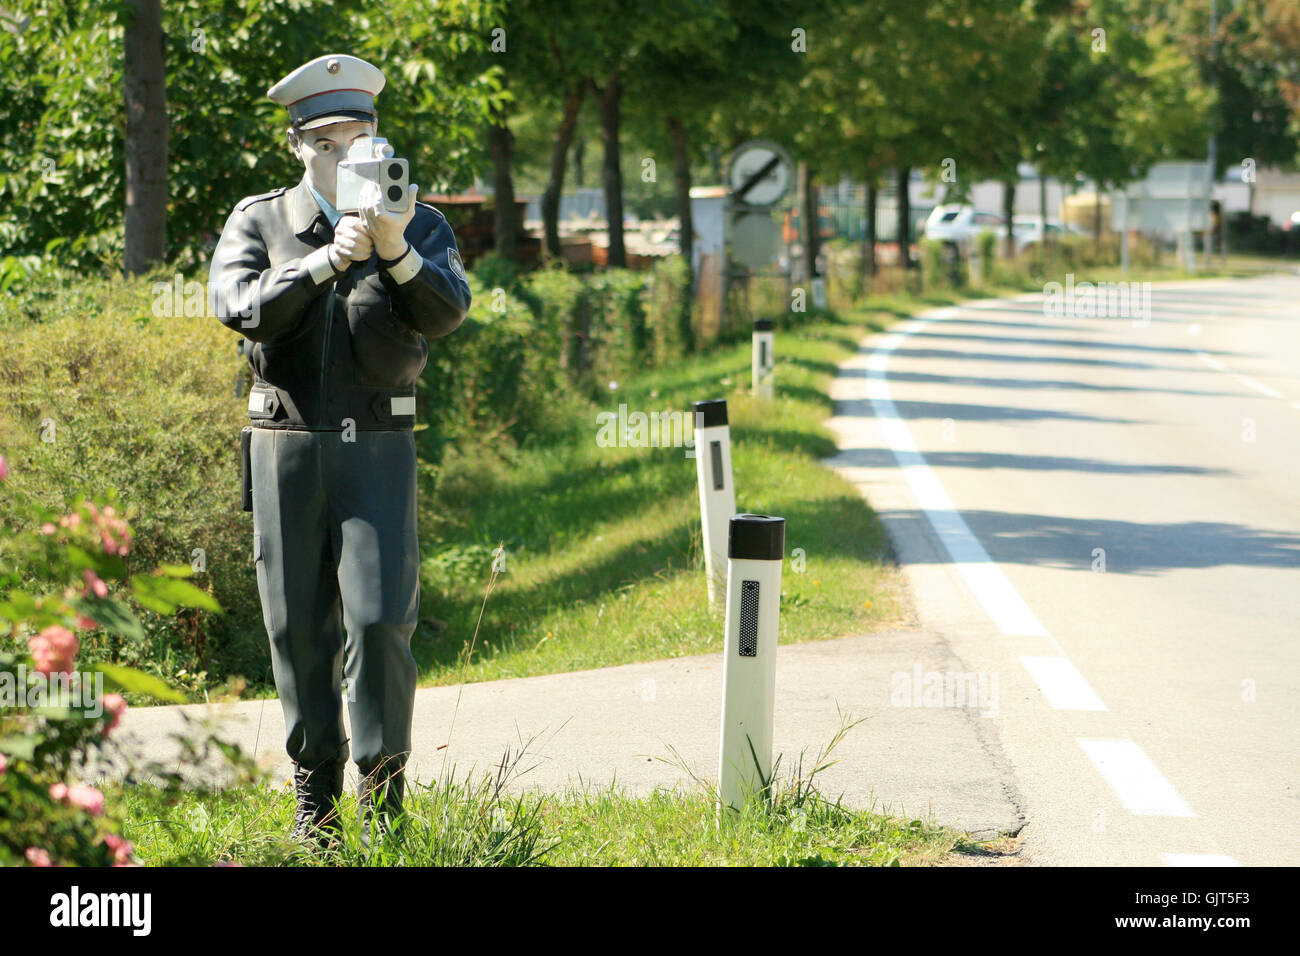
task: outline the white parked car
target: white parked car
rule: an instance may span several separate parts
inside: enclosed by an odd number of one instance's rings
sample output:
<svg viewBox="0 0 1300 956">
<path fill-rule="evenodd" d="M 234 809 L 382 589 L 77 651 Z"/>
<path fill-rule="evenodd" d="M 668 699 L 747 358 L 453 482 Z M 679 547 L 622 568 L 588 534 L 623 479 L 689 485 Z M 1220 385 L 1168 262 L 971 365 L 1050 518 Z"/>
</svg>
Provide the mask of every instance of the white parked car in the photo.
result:
<svg viewBox="0 0 1300 956">
<path fill-rule="evenodd" d="M 968 248 L 978 234 L 986 230 L 1005 235 L 1004 221 L 999 214 L 978 210 L 968 205 L 942 204 L 933 209 L 926 221 L 924 233 L 927 238 L 956 244 L 963 249 Z"/>
<path fill-rule="evenodd" d="M 1039 216 L 1032 214 L 1014 216 L 1012 222 L 1013 235 L 1017 254 L 1023 252 L 1026 248 L 1042 241 L 1042 221 Z M 1070 235 L 1091 235 L 1087 231 L 1073 224 L 1064 224 L 1059 220 L 1049 218 L 1046 223 L 1048 237 L 1055 239 Z M 999 238 L 1004 239 L 1006 235 L 1005 225 L 999 225 L 996 231 Z"/>
</svg>

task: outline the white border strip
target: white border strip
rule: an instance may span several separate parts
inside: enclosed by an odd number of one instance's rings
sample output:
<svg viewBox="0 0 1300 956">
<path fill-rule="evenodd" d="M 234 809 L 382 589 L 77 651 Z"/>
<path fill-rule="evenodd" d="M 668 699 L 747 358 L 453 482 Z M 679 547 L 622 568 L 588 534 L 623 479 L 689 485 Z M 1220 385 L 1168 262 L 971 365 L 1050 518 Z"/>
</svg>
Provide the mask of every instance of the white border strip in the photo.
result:
<svg viewBox="0 0 1300 956">
<path fill-rule="evenodd" d="M 921 454 L 892 400 L 886 372 L 892 352 L 908 336 L 936 319 L 956 313 L 955 309 L 946 309 L 928 318 L 909 320 L 903 328 L 886 336 L 871 354 L 866 366 L 866 388 L 884 441 L 890 448 L 920 507 L 926 515 L 957 569 L 997 627 L 1005 635 L 1050 637 L 1047 631 L 971 531 Z"/>
<path fill-rule="evenodd" d="M 1021 656 L 1020 661 L 1054 709 L 1063 710 L 1107 711 L 1106 707 L 1082 675 L 1068 658 L 1063 656 L 1047 657 Z"/>
<path fill-rule="evenodd" d="M 1124 740 L 1093 740 L 1078 738 L 1078 742 L 1126 808 L 1136 815 L 1186 817 L 1196 817 L 1194 812 L 1136 743 Z"/>
<path fill-rule="evenodd" d="M 1211 367 L 1234 378 L 1244 385 L 1269 397 L 1277 399 L 1284 399 L 1285 397 L 1283 393 L 1238 373 L 1232 371 L 1211 356 L 1201 350 L 1194 353 Z"/>
</svg>

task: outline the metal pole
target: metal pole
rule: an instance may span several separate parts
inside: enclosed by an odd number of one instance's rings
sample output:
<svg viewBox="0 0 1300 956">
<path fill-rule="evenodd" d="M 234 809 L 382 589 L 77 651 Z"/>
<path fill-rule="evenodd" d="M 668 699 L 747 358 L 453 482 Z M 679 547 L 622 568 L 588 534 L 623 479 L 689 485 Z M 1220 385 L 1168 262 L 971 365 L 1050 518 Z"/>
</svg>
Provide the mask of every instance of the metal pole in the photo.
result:
<svg viewBox="0 0 1300 956">
<path fill-rule="evenodd" d="M 1119 197 L 1121 209 L 1121 266 L 1123 275 L 1127 275 L 1130 267 L 1129 212 L 1127 190 L 1119 192 Z"/>
<path fill-rule="evenodd" d="M 1207 213 L 1208 218 L 1205 234 L 1205 265 L 1209 268 L 1213 252 L 1214 238 L 1213 219 L 1210 215 L 1213 189 L 1216 177 L 1217 157 L 1217 141 L 1214 115 L 1210 115 L 1211 128 L 1208 145 L 1207 198 Z M 1211 0 L 1210 11 L 1210 42 L 1209 57 L 1212 68 L 1216 55 L 1217 15 L 1217 0 Z M 1221 218 L 1224 213 L 1221 205 Z M 1210 75 L 1213 77 L 1213 68 Z"/>
</svg>

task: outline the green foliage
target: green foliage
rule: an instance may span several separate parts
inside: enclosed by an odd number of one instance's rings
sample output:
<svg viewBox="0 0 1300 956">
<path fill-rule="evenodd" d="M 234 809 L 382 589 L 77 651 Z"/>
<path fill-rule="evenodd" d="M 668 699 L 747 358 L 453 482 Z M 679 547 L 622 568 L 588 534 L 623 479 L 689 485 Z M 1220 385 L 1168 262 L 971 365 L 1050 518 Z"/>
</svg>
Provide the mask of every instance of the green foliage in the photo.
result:
<svg viewBox="0 0 1300 956">
<path fill-rule="evenodd" d="M 592 365 L 597 385 L 617 382 L 649 363 L 648 336 L 642 297 L 647 279 L 646 274 L 629 270 L 610 269 L 592 275 L 586 283 L 584 308 L 591 310 L 590 335 L 595 346 Z"/>
<path fill-rule="evenodd" d="M 690 266 L 682 256 L 669 256 L 655 261 L 646 289 L 645 322 L 655 364 L 661 366 L 672 362 L 694 348 L 690 291 L 691 273 Z"/>
<path fill-rule="evenodd" d="M 496 91 L 495 66 L 467 72 L 467 52 L 487 46 L 489 22 L 500 5 L 486 0 L 430 4 L 409 0 L 359 4 L 342 0 L 282 0 L 254 5 L 228 0 L 170 0 L 162 7 L 169 123 L 168 257 L 184 268 L 200 263 L 238 199 L 299 181 L 304 171 L 286 145 L 287 112 L 266 98 L 266 90 L 284 74 L 329 49 L 347 50 L 381 65 L 388 82 L 378 101 L 381 131 L 412 164 L 412 178 L 425 192 L 464 187 L 476 173 L 479 126 Z M 84 0 L 7 0 L 5 7 L 32 20 L 22 33 L 0 29 L 0 71 L 4 121 L 0 128 L 0 256 L 44 255 L 51 240 L 66 239 L 58 258 L 85 268 L 106 268 L 121 263 L 124 192 L 123 3 L 88 3 Z"/>
<path fill-rule="evenodd" d="M 128 705 L 120 693 L 103 694 L 103 680 L 134 697 L 185 700 L 157 678 L 122 665 L 83 659 L 78 671 L 76 658 L 92 632 L 108 632 L 134 642 L 142 628 L 121 596 L 131 587 L 138 595 L 148 589 L 154 612 L 172 616 L 185 607 L 219 610 L 210 597 L 182 580 L 189 568 L 161 568 L 167 587 L 141 588 L 141 582 L 158 579 L 128 571 L 127 558 L 134 554 L 134 535 L 111 503 L 69 498 L 62 509 L 51 509 L 30 500 L 16 467 L 4 483 L 10 503 L 0 528 L 0 621 L 7 625 L 0 641 L 0 865 L 130 865 L 132 847 L 120 836 L 121 826 L 105 811 L 103 793 L 76 780 L 77 773 L 100 752 L 112 753 L 111 733 Z"/>
<path fill-rule="evenodd" d="M 527 282 L 528 296 L 542 336 L 539 347 L 553 356 L 561 368 L 565 370 L 569 381 L 576 382 L 581 379 L 586 362 L 586 329 L 581 325 L 587 314 L 581 309 L 584 287 L 583 280 L 558 263 L 550 267 L 530 274 Z"/>
<path fill-rule="evenodd" d="M 924 237 L 918 243 L 923 281 L 927 289 L 951 288 L 950 271 L 946 262 L 948 255 L 945 249 L 945 242 Z"/>
<path fill-rule="evenodd" d="M 96 497 L 116 493 L 122 500 L 149 503 L 132 519 L 138 538 L 132 561 L 197 569 L 193 581 L 228 611 L 219 618 L 189 610 L 173 617 L 158 610 L 194 585 L 170 576 L 140 582 L 131 597 L 144 627 L 130 642 L 106 630 L 86 638 L 95 655 L 146 669 L 168 682 L 198 691 L 207 672 L 261 675 L 270 673 L 262 619 L 251 563 L 249 517 L 239 510 L 239 462 L 237 436 L 246 419 L 241 397 L 248 387 L 247 362 L 236 355 L 233 336 L 213 316 L 173 314 L 174 277 L 161 275 L 137 280 L 90 280 L 64 275 L 42 294 L 21 297 L 0 309 L 6 347 L 0 361 L 0 437 L 15 474 L 11 483 L 50 508 L 59 505 L 66 488 L 79 488 Z"/>
</svg>

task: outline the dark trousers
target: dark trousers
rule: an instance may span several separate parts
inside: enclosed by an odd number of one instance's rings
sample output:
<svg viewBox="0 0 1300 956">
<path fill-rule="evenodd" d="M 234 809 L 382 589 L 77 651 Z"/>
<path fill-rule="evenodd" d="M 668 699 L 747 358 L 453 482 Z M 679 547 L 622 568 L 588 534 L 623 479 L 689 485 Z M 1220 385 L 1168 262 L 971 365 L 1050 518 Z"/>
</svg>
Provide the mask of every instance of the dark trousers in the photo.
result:
<svg viewBox="0 0 1300 956">
<path fill-rule="evenodd" d="M 343 441 L 344 432 L 253 428 L 251 438 L 254 550 L 264 621 L 269 638 L 274 677 L 285 718 L 287 755 L 307 769 L 350 756 L 342 718 L 342 699 L 347 697 L 352 734 L 351 753 L 363 774 L 385 763 L 394 768 L 409 754 L 417 667 L 409 646 L 419 612 L 415 445 L 412 431 L 355 431 L 355 441 Z"/>
</svg>

